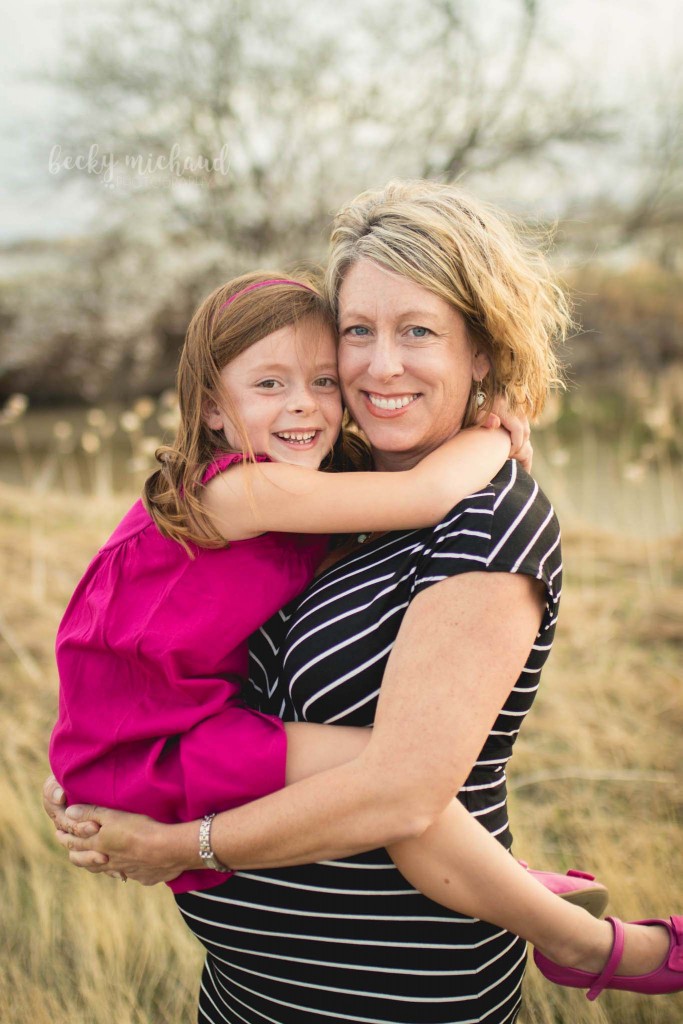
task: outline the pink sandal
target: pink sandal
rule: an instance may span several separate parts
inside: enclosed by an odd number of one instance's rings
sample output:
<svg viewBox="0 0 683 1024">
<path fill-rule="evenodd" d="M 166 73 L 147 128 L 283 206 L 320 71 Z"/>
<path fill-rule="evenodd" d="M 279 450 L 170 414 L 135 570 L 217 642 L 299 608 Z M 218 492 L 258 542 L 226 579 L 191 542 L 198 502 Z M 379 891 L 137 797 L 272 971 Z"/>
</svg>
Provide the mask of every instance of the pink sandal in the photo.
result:
<svg viewBox="0 0 683 1024">
<path fill-rule="evenodd" d="M 606 887 L 601 883 L 596 881 L 594 876 L 588 873 L 577 870 L 571 868 L 565 875 L 547 871 L 538 871 L 529 868 L 527 863 L 523 861 L 518 862 L 539 882 L 552 892 L 569 902 L 584 909 L 593 916 L 597 918 L 601 917 L 609 900 L 609 893 Z"/>
<path fill-rule="evenodd" d="M 683 990 L 683 916 L 672 916 L 669 920 L 653 919 L 631 922 L 640 925 L 658 925 L 667 929 L 670 936 L 669 951 L 663 963 L 656 969 L 646 974 L 616 976 L 616 971 L 622 958 L 624 946 L 624 929 L 621 920 L 611 917 L 606 917 L 615 932 L 612 950 L 605 966 L 600 974 L 594 975 L 578 969 L 561 967 L 534 949 L 534 961 L 544 977 L 556 984 L 570 987 L 587 988 L 587 999 L 594 1000 L 605 988 L 647 994 L 670 994 Z"/>
</svg>

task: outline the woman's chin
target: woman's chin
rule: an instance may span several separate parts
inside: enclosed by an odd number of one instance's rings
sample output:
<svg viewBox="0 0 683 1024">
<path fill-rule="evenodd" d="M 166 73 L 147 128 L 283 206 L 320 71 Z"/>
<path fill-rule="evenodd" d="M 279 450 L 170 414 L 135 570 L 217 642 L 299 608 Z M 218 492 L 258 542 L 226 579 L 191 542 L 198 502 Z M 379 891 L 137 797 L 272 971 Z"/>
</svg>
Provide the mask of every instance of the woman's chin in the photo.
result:
<svg viewBox="0 0 683 1024">
<path fill-rule="evenodd" d="M 396 426 L 378 424 L 376 421 L 363 427 L 364 432 L 376 457 L 383 453 L 396 456 L 403 455 L 408 459 L 419 460 L 432 451 L 436 450 L 447 438 L 429 436 L 425 431 L 410 429 L 402 429 Z"/>
</svg>

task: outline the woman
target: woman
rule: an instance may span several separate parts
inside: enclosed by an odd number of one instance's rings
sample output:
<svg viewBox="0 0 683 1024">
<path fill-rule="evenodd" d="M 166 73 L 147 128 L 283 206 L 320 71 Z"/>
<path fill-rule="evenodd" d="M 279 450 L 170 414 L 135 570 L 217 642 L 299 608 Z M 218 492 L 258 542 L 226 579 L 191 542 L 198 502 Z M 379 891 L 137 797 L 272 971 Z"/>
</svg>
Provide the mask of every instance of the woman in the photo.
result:
<svg viewBox="0 0 683 1024">
<path fill-rule="evenodd" d="M 214 819 L 210 842 L 218 861 L 240 871 L 222 887 L 177 897 L 182 914 L 210 952 L 202 984 L 201 1021 L 349 1021 L 430 1024 L 482 1020 L 499 1024 L 516 1019 L 525 955 L 523 942 L 501 928 L 442 909 L 407 885 L 380 846 L 423 833 L 457 792 L 473 816 L 508 849 L 511 843 L 505 804 L 505 766 L 552 642 L 560 591 L 559 535 L 552 509 L 531 479 L 509 462 L 484 491 L 457 506 L 437 528 L 359 539 L 359 548 L 320 575 L 295 607 L 274 617 L 253 644 L 252 698 L 261 710 L 295 719 L 375 727 L 365 753 L 351 762 Z M 471 421 L 482 376 L 488 381 L 487 395 L 503 392 L 535 414 L 556 371 L 549 343 L 567 325 L 566 309 L 539 256 L 524 252 L 494 215 L 450 187 L 420 182 L 390 185 L 383 193 L 364 194 L 339 214 L 333 231 L 328 283 L 340 326 L 339 368 L 349 411 L 370 442 L 376 469 L 406 470 Z M 104 811 L 101 832 L 91 844 L 111 856 L 72 853 L 73 860 L 122 869 L 150 882 L 199 866 L 196 825 L 163 826 L 133 816 Z M 471 856 L 486 859 L 499 849 L 472 820 Z M 81 840 L 65 839 L 75 849 L 88 848 Z"/>
</svg>

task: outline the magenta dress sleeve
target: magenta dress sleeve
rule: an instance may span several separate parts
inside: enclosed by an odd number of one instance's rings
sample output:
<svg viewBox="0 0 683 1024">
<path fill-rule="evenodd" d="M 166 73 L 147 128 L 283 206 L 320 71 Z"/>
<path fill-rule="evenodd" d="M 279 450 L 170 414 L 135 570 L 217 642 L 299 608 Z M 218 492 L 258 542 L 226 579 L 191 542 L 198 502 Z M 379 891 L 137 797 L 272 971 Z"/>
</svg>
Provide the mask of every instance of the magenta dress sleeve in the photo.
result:
<svg viewBox="0 0 683 1024">
<path fill-rule="evenodd" d="M 286 737 L 281 720 L 248 708 L 241 699 L 241 683 L 248 673 L 248 636 L 307 586 L 325 549 L 325 538 L 270 533 L 214 550 L 195 548 L 192 560 L 177 543 L 162 537 L 139 501 L 91 564 L 75 592 L 58 632 L 57 655 L 60 674 L 60 709 L 49 752 L 53 769 L 71 802 L 91 802 L 146 814 L 167 822 L 186 821 L 243 804 L 281 788 L 285 781 Z M 187 872 L 170 885 L 177 892 L 219 885 L 227 876 L 213 871 Z M 240 457 L 218 459 L 209 472 L 212 477 Z"/>
</svg>

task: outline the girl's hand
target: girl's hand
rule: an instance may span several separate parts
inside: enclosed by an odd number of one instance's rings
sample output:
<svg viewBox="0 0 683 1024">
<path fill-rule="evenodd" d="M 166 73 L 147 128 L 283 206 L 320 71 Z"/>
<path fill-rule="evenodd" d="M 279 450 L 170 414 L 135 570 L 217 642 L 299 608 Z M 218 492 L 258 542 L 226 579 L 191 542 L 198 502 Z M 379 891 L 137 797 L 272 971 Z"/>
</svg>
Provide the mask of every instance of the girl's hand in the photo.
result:
<svg viewBox="0 0 683 1024">
<path fill-rule="evenodd" d="M 528 419 L 525 415 L 511 412 L 503 396 L 495 396 L 492 410 L 481 425 L 488 427 L 500 425 L 511 434 L 511 448 L 510 457 L 519 461 L 523 469 L 530 473 L 533 459 L 533 450 L 530 440 L 530 424 Z"/>
<path fill-rule="evenodd" d="M 162 824 L 146 816 L 93 806 L 73 805 L 67 809 L 64 817 L 68 831 L 58 827 L 57 838 L 61 845 L 68 850 L 71 863 L 95 873 L 105 873 L 136 880 L 144 885 L 152 885 L 175 878 L 190 865 L 180 862 L 175 854 L 172 833 L 176 826 Z M 93 822 L 99 829 L 92 835 Z M 84 832 L 90 832 L 90 838 L 84 836 Z"/>
<path fill-rule="evenodd" d="M 82 837 L 88 837 L 94 835 L 99 829 L 99 825 L 95 822 L 88 822 L 82 821 L 78 824 L 66 817 L 66 798 L 63 790 L 54 775 L 50 775 L 43 784 L 42 799 L 44 810 L 53 821 L 56 830 L 66 832 L 72 832 Z"/>
</svg>

